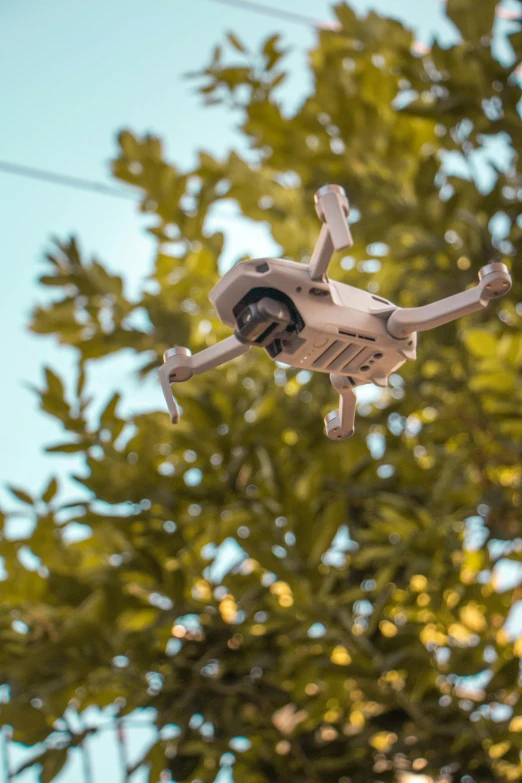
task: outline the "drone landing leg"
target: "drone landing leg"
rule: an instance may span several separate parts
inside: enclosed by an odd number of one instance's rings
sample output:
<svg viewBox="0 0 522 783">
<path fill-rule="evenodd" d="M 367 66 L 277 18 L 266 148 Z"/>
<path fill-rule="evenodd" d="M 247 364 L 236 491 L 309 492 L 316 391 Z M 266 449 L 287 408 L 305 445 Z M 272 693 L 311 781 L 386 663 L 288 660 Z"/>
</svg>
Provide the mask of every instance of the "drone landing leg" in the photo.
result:
<svg viewBox="0 0 522 783">
<path fill-rule="evenodd" d="M 178 407 L 173 397 L 170 385 L 171 383 L 189 380 L 192 376 L 201 374 L 245 353 L 250 349 L 251 345 L 240 342 L 233 334 L 224 340 L 192 356 L 189 349 L 178 346 L 168 350 L 164 356 L 164 363 L 158 371 L 161 386 L 166 400 L 172 423 L 176 424 L 179 420 L 179 412 Z"/>
<path fill-rule="evenodd" d="M 330 378 L 333 386 L 339 393 L 339 409 L 331 412 L 325 417 L 325 430 L 328 438 L 335 440 L 345 439 L 354 434 L 354 423 L 356 407 L 356 399 L 353 388 L 346 377 L 335 373 L 331 373 Z"/>
</svg>

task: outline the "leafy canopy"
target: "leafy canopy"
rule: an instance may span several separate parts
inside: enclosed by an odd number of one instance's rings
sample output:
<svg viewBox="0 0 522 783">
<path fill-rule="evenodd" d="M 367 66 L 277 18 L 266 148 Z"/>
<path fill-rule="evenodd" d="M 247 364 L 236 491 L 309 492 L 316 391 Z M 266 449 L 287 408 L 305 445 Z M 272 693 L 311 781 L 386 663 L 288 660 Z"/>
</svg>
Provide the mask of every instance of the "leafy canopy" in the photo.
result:
<svg viewBox="0 0 522 783">
<path fill-rule="evenodd" d="M 522 248 L 519 88 L 516 68 L 522 53 L 522 31 L 513 25 L 510 63 L 495 60 L 491 48 L 495 1 L 448 0 L 447 13 L 462 33 L 460 43 L 419 55 L 411 31 L 375 12 L 362 19 L 345 3 L 335 8 L 342 30 L 321 32 L 309 59 L 314 89 L 293 114 L 283 104 L 284 52 L 278 35 L 266 40 L 260 52 L 250 52 L 233 34 L 198 77 L 198 89 L 207 104 L 223 103 L 235 111 L 250 152 L 219 160 L 201 151 L 197 167 L 187 172 L 165 161 L 160 139 L 122 131 L 113 173 L 136 189 L 158 245 L 154 266 L 138 299 L 127 297 L 122 278 L 84 257 L 75 238 L 56 243 L 40 281 L 57 295 L 34 311 L 31 329 L 75 350 L 79 362 L 78 383 L 71 394 L 51 368 L 39 393 L 42 410 L 62 424 L 65 438 L 48 451 L 83 455 L 85 470 L 75 478 L 85 491 L 76 504 L 63 504 L 54 478 L 40 495 L 13 487 L 21 511 L 35 526 L 27 540 L 5 535 L 0 544 L 8 578 L 2 583 L 0 667 L 11 698 L 1 706 L 2 721 L 14 727 L 14 740 L 30 745 L 43 741 L 41 781 L 53 779 L 84 735 L 57 720 L 67 711 L 115 704 L 120 716 L 152 706 L 159 737 L 141 761 L 154 783 L 167 768 L 175 781 L 213 781 L 221 764 L 232 762 L 236 783 L 359 783 L 396 781 L 404 769 L 463 783 L 521 779 L 522 720 L 519 716 L 521 643 L 505 624 L 519 589 L 504 589 L 498 560 L 520 563 L 522 361 L 521 284 L 516 279 L 511 298 L 485 312 L 421 336 L 418 362 L 407 364 L 373 403 L 361 403 L 355 438 L 340 445 L 325 439 L 320 422 L 334 401 L 328 379 L 275 366 L 260 350 L 176 389 L 185 417 L 173 429 L 164 410 L 124 417 L 115 393 L 96 416 L 83 386 L 91 364 L 122 349 L 133 350 L 141 377 L 154 370 L 171 344 L 188 344 L 194 352 L 229 334 L 216 319 L 206 295 L 219 276 L 224 237 L 208 227 L 213 207 L 231 199 L 246 217 L 266 224 L 285 256 L 306 261 L 318 232 L 312 194 L 326 182 L 344 185 L 354 207 L 355 248 L 349 257 L 335 259 L 332 275 L 411 307 L 473 285 L 479 268 L 495 257 L 512 267 Z M 66 530 L 75 521 L 88 527 L 88 538 L 71 542 Z M 236 541 L 235 567 L 224 562 L 222 545 Z M 499 138 L 510 155 L 491 157 Z"/>
</svg>

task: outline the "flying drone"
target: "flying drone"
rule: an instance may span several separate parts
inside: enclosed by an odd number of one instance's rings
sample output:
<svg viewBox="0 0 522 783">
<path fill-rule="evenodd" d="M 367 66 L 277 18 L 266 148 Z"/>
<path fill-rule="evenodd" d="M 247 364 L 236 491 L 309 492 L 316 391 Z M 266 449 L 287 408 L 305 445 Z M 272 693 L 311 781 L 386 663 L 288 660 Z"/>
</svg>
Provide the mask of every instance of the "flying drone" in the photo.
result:
<svg viewBox="0 0 522 783">
<path fill-rule="evenodd" d="M 221 321 L 235 330 L 234 334 L 194 355 L 186 347 L 176 346 L 166 351 L 163 364 L 158 373 L 172 422 L 179 422 L 179 409 L 172 395 L 171 384 L 185 381 L 246 353 L 254 346 L 263 347 L 273 359 L 298 369 L 328 373 L 333 387 L 339 394 L 339 407 L 325 416 L 325 433 L 332 440 L 346 439 L 353 434 L 356 405 L 355 387 L 371 382 L 385 388 L 389 376 L 408 360 L 416 359 L 417 332 L 431 329 L 486 307 L 490 300 L 508 293 L 512 285 L 508 268 L 503 263 L 491 262 L 479 270 L 479 282 L 475 287 L 421 307 L 401 308 L 381 297 L 360 289 L 328 278 L 327 271 L 334 250 L 346 250 L 354 245 L 348 223 L 349 203 L 343 188 L 336 185 L 325 185 L 314 196 L 316 212 L 323 223 L 309 264 L 274 258 L 262 258 L 241 262 L 229 270 L 210 292 L 209 297 Z"/>
</svg>

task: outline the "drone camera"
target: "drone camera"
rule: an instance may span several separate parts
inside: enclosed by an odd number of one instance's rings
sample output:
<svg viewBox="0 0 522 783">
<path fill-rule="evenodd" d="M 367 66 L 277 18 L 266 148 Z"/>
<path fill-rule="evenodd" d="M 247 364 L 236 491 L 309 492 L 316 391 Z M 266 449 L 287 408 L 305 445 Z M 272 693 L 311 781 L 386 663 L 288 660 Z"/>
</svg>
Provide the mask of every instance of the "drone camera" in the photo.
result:
<svg viewBox="0 0 522 783">
<path fill-rule="evenodd" d="M 261 346 L 266 346 L 283 333 L 292 322 L 291 315 L 288 308 L 284 303 L 276 301 L 267 296 L 256 302 L 251 303 L 240 312 L 236 319 L 236 336 L 240 341 Z"/>
</svg>

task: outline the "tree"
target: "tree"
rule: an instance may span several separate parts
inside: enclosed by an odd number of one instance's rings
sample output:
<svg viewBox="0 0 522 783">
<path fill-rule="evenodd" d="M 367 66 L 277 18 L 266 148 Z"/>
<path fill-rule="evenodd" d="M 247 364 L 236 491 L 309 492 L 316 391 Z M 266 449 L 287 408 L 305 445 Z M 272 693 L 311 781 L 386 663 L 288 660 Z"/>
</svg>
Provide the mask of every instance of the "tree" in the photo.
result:
<svg viewBox="0 0 522 783">
<path fill-rule="evenodd" d="M 65 439 L 47 451 L 83 454 L 86 471 L 75 478 L 85 492 L 75 505 L 61 503 L 55 479 L 40 496 L 12 489 L 34 529 L 28 540 L 0 542 L 8 578 L 3 583 L 1 670 L 11 698 L 1 706 L 2 722 L 14 726 L 14 739 L 30 746 L 46 739 L 41 780 L 51 780 L 85 736 L 61 723 L 61 746 L 53 745 L 54 724 L 67 710 L 116 704 L 120 717 L 146 705 L 156 709 L 157 741 L 142 760 L 154 783 L 167 768 L 175 781 L 212 781 L 233 750 L 236 783 L 357 783 L 396 781 L 405 769 L 460 783 L 521 779 L 522 719 L 519 715 L 521 642 L 505 626 L 519 589 L 501 590 L 499 559 L 520 562 L 522 350 L 520 280 L 500 306 L 421 336 L 418 362 L 407 364 L 373 403 L 360 404 L 356 435 L 338 445 L 324 438 L 320 422 L 334 399 L 327 378 L 278 367 L 260 351 L 175 388 L 185 416 L 173 429 L 164 410 L 124 418 L 114 394 L 97 417 L 84 391 L 85 374 L 95 361 L 130 347 L 141 378 L 159 366 L 164 349 L 179 343 L 198 350 L 229 333 L 215 318 L 206 294 L 217 279 L 224 237 L 208 230 L 207 219 L 216 202 L 231 198 L 250 219 L 267 222 L 285 257 L 306 260 L 318 231 L 312 194 L 327 182 L 343 184 L 355 208 L 353 253 L 335 262 L 331 275 L 377 292 L 403 306 L 420 305 L 474 283 L 478 269 L 494 257 L 512 266 L 521 249 L 519 148 L 522 144 L 517 73 L 522 47 L 519 24 L 509 37 L 513 59 L 501 63 L 491 51 L 495 0 L 449 0 L 447 13 L 462 35 L 458 44 L 418 54 L 410 30 L 373 12 L 363 19 L 344 3 L 335 7 L 341 30 L 321 32 L 310 57 L 314 91 L 293 114 L 286 111 L 278 90 L 285 78 L 284 53 L 278 35 L 251 53 L 233 35 L 197 79 L 206 103 L 226 102 L 236 112 L 251 151 L 218 160 L 201 151 L 197 167 L 187 172 L 165 161 L 160 139 L 121 132 L 113 175 L 136 188 L 158 244 L 154 268 L 138 300 L 127 298 L 122 279 L 83 255 L 75 238 L 56 243 L 40 282 L 56 290 L 52 303 L 35 308 L 31 327 L 77 353 L 79 378 L 73 395 L 51 368 L 39 396 L 42 410 L 63 424 Z M 223 542 L 232 540 L 242 548 L 238 563 L 223 575 L 211 564 Z M 69 543 L 63 531 L 75 520 L 91 530 L 87 539 Z M 491 157 L 491 141 L 500 138 L 509 156 L 506 166 Z M 18 557 L 23 546 L 39 560 L 34 571 Z"/>
</svg>

